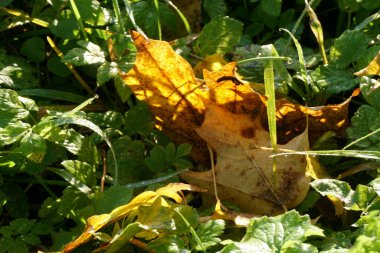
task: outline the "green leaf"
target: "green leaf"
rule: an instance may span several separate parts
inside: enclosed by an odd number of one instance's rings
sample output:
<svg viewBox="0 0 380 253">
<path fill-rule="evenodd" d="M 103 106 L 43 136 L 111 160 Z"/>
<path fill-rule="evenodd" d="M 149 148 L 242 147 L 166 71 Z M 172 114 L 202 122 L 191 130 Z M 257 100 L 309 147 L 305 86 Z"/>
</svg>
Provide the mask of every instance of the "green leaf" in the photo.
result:
<svg viewBox="0 0 380 253">
<path fill-rule="evenodd" d="M 10 222 L 10 226 L 16 234 L 26 234 L 31 231 L 31 230 L 35 223 L 35 220 L 29 220 L 25 218 L 20 218 L 13 220 Z"/>
<path fill-rule="evenodd" d="M 380 247 L 380 217 L 378 216 L 374 216 L 376 217 L 371 217 L 368 221 L 368 223 L 363 226 L 362 234 L 358 236 L 354 244 L 350 250 L 349 252 L 354 253 L 364 253 L 377 252 Z"/>
<path fill-rule="evenodd" d="M 34 62 L 39 63 L 45 60 L 45 42 L 42 38 L 38 37 L 31 37 L 24 42 L 20 50 L 23 55 L 27 56 L 28 59 Z"/>
<path fill-rule="evenodd" d="M 65 10 L 61 11 L 60 16 L 51 23 L 49 27 L 52 33 L 57 36 L 62 38 L 69 39 L 73 39 L 77 37 L 78 37 L 79 33 L 78 25 L 74 15 L 71 11 L 72 10 Z"/>
<path fill-rule="evenodd" d="M 82 41 L 78 41 L 78 44 L 83 48 L 76 48 L 72 49 L 66 53 L 62 60 L 75 66 L 80 66 L 92 64 L 101 64 L 105 62 L 105 54 L 99 46 L 91 42 Z"/>
<path fill-rule="evenodd" d="M 45 140 L 39 135 L 34 133 L 30 130 L 29 132 L 25 134 L 21 140 L 19 146 L 13 150 L 15 151 L 13 152 L 19 152 L 29 159 L 37 163 L 41 163 L 42 160 L 46 153 L 47 148 Z M 38 159 L 36 158 L 39 157 Z"/>
<path fill-rule="evenodd" d="M 108 213 L 112 211 L 114 209 L 120 206 L 127 204 L 132 199 L 133 195 L 133 190 L 120 186 L 115 186 L 108 189 L 103 192 L 96 193 L 94 197 L 94 205 L 96 214 Z"/>
<path fill-rule="evenodd" d="M 344 68 L 348 66 L 353 62 L 359 59 L 365 50 L 369 42 L 369 38 L 362 32 L 358 30 L 350 31 L 352 30 L 346 30 L 339 38 L 335 39 L 334 44 L 330 51 L 330 64 L 338 68 Z"/>
<path fill-rule="evenodd" d="M 184 242 L 182 238 L 175 235 L 168 235 L 170 236 L 158 237 L 159 238 L 153 240 L 148 243 L 148 248 L 153 249 L 157 252 L 178 253 L 190 253 L 190 250 L 186 249 L 185 243 Z"/>
<path fill-rule="evenodd" d="M 204 27 L 199 36 L 196 42 L 196 46 L 201 56 L 211 55 L 217 53 L 226 53 L 232 50 L 234 46 L 238 43 L 242 34 L 243 29 L 243 25 L 241 22 L 229 17 L 221 17 L 219 16 L 214 18 Z"/>
<path fill-rule="evenodd" d="M 173 219 L 175 223 L 175 230 L 177 235 L 184 235 L 189 233 L 189 229 L 188 226 L 189 224 L 192 228 L 196 228 L 198 225 L 198 220 L 199 216 L 198 215 L 197 210 L 189 206 L 181 205 L 182 206 L 173 207 L 178 211 L 173 213 Z M 185 223 L 182 217 L 179 216 L 177 212 L 181 213 L 184 218 L 186 219 L 188 224 Z"/>
<path fill-rule="evenodd" d="M 5 127 L 10 123 L 19 121 L 25 119 L 29 116 L 29 111 L 25 109 L 23 105 L 19 99 L 18 95 L 15 91 L 7 89 L 0 89 L 0 127 Z"/>
<path fill-rule="evenodd" d="M 120 167 L 119 173 L 120 179 L 120 184 L 122 185 L 134 182 L 143 180 L 152 175 L 147 169 L 144 164 L 144 160 L 145 146 L 142 141 L 135 141 L 131 140 L 128 136 L 123 136 L 125 137 L 120 138 L 112 143 L 115 151 L 117 161 Z M 111 152 L 107 152 L 107 166 L 111 174 L 114 175 L 114 162 L 111 155 Z"/>
<path fill-rule="evenodd" d="M 189 144 L 184 143 L 186 144 L 181 144 L 177 147 L 176 156 L 178 158 L 179 158 L 189 155 L 191 152 L 192 148 L 193 147 Z"/>
<path fill-rule="evenodd" d="M 114 237 L 110 242 L 110 246 L 106 251 L 106 253 L 115 253 L 120 252 L 123 246 L 129 243 L 130 239 L 134 236 L 139 232 L 145 228 L 144 226 L 137 222 L 129 224 L 127 226 L 117 233 Z"/>
<path fill-rule="evenodd" d="M 48 70 L 52 73 L 60 77 L 67 77 L 71 75 L 71 72 L 67 66 L 62 62 L 60 57 L 58 55 L 54 54 L 48 59 L 47 64 Z"/>
<path fill-rule="evenodd" d="M 158 2 L 159 11 L 159 15 L 158 17 L 154 1 L 138 1 L 140 2 L 133 3 L 132 7 L 135 20 L 138 26 L 142 28 L 149 38 L 159 38 L 158 31 L 158 27 L 157 23 L 159 18 L 160 20 L 161 26 L 164 27 L 170 31 L 175 31 L 176 27 L 177 27 L 176 22 L 176 14 L 174 10 L 170 8 L 170 6 L 161 2 Z"/>
<path fill-rule="evenodd" d="M 147 167 L 153 172 L 156 173 L 164 171 L 170 168 L 170 166 L 165 159 L 165 148 L 162 147 L 162 146 L 156 145 L 158 146 L 154 146 L 152 150 L 149 152 L 150 156 L 146 158 L 145 158 L 144 162 Z"/>
<path fill-rule="evenodd" d="M 76 160 L 66 160 L 61 163 L 65 168 L 71 175 L 82 183 L 87 185 L 91 187 L 96 186 L 96 169 L 94 165 L 89 165 L 88 163 Z"/>
<path fill-rule="evenodd" d="M 83 140 L 82 145 L 78 153 L 78 160 L 88 163 L 90 165 L 96 166 L 99 165 L 100 161 L 100 158 L 98 150 L 96 146 L 93 142 L 91 138 L 87 137 Z"/>
<path fill-rule="evenodd" d="M 367 77 L 362 77 L 360 80 L 360 87 L 361 93 L 366 101 L 378 111 L 380 112 L 380 100 L 378 99 L 380 95 L 380 82 L 374 79 Z"/>
<path fill-rule="evenodd" d="M 14 242 L 14 240 L 9 236 L 5 236 L 0 238 L 0 252 L 8 252 L 8 251 L 12 246 Z"/>
<path fill-rule="evenodd" d="M 24 59 L 20 57 L 16 57 L 11 55 L 6 55 L 5 59 L 1 59 L 0 70 L 0 83 L 6 86 L 13 89 L 19 89 L 30 88 L 39 86 L 39 81 L 36 77 L 35 72 L 36 74 L 36 69 L 32 66 Z"/>
<path fill-rule="evenodd" d="M 361 138 L 360 141 L 355 143 L 355 147 L 366 150 L 380 150 L 380 133 L 378 132 L 367 137 L 362 139 L 362 137 L 366 136 L 371 133 L 378 130 L 380 127 L 380 112 L 376 111 L 373 107 L 366 105 L 362 105 L 355 113 L 351 120 L 353 124 L 347 130 L 347 135 L 350 140 L 355 141 Z"/>
<path fill-rule="evenodd" d="M 223 220 L 210 220 L 200 224 L 199 225 L 196 230 L 196 232 L 202 242 L 203 245 L 206 249 L 215 245 L 219 243 L 222 240 L 218 237 L 223 234 L 225 226 L 225 221 Z M 194 245 L 198 245 L 192 237 L 191 244 Z M 197 250 L 201 250 L 201 248 L 196 246 L 195 249 Z"/>
<path fill-rule="evenodd" d="M 13 243 L 11 247 L 8 251 L 8 253 L 28 253 L 29 251 L 28 247 L 20 238 L 16 238 Z"/>
<path fill-rule="evenodd" d="M 359 2 L 361 2 L 362 1 L 352 0 L 338 0 L 338 5 L 341 10 L 347 12 L 351 13 L 354 12 L 358 11 L 360 7 L 359 6 Z"/>
<path fill-rule="evenodd" d="M 95 124 L 102 128 L 109 128 L 120 129 L 123 124 L 123 117 L 119 112 L 111 111 L 106 111 L 108 112 L 100 113 L 88 113 L 87 116 L 88 120 L 92 121 Z"/>
<path fill-rule="evenodd" d="M 29 124 L 20 121 L 10 124 L 4 128 L 0 128 L 0 147 L 11 144 L 21 139 L 26 132 L 31 127 Z"/>
<path fill-rule="evenodd" d="M 236 242 L 225 247 L 221 252 L 273 252 L 280 252 L 282 248 L 293 242 L 298 243 L 302 243 L 310 236 L 323 236 L 323 233 L 321 229 L 311 224 L 310 219 L 308 215 L 300 216 L 298 212 L 293 210 L 279 216 L 271 217 L 252 218 L 248 227 L 246 234 L 240 243 L 236 243 Z"/>
<path fill-rule="evenodd" d="M 227 11 L 227 6 L 225 2 L 225 0 L 204 0 L 203 3 L 203 7 L 204 9 L 211 18 L 213 18 L 217 16 L 225 16 Z"/>
<path fill-rule="evenodd" d="M 109 21 L 110 17 L 111 17 L 109 12 L 104 8 L 100 5 L 99 1 L 93 0 L 76 0 L 75 3 L 80 13 L 81 19 L 86 23 L 92 26 L 102 26 L 106 25 Z"/>
<path fill-rule="evenodd" d="M 339 199 L 347 204 L 351 203 L 352 198 L 354 194 L 354 192 L 351 188 L 349 184 L 346 182 L 334 179 L 319 179 L 310 183 L 311 186 L 318 192 L 323 196 L 329 195 L 333 195 L 335 197 Z"/>
<path fill-rule="evenodd" d="M 277 17 L 278 16 L 281 14 L 281 10 L 282 0 L 263 0 L 265 1 L 260 1 L 260 4 L 262 9 L 266 14 Z"/>
<path fill-rule="evenodd" d="M 123 103 L 127 102 L 131 95 L 133 94 L 131 90 L 127 84 L 126 86 L 124 82 L 119 75 L 115 78 L 114 84 L 117 92 L 117 93 L 120 97 Z"/>
<path fill-rule="evenodd" d="M 326 66 L 320 66 L 315 70 L 310 73 L 310 75 L 313 79 L 314 83 L 326 98 L 330 97 L 330 96 L 341 92 L 353 90 L 360 82 L 360 79 L 355 77 L 350 71 L 346 70 L 338 69 L 334 67 L 328 65 Z"/>
<path fill-rule="evenodd" d="M 135 106 L 133 107 L 125 113 L 125 124 L 126 132 L 128 135 L 139 134 L 146 136 L 152 131 L 154 127 L 154 123 L 152 115 L 147 104 L 140 102 Z"/>
<path fill-rule="evenodd" d="M 21 241 L 22 241 L 28 245 L 32 246 L 36 246 L 40 244 L 41 244 L 41 240 L 40 239 L 37 235 L 30 233 L 29 234 L 21 235 L 20 236 Z"/>
<path fill-rule="evenodd" d="M 105 83 L 111 79 L 115 77 L 116 77 L 120 70 L 119 69 L 118 64 L 114 62 L 110 62 L 106 61 L 98 68 L 97 73 L 97 81 L 99 86 Z"/>
</svg>

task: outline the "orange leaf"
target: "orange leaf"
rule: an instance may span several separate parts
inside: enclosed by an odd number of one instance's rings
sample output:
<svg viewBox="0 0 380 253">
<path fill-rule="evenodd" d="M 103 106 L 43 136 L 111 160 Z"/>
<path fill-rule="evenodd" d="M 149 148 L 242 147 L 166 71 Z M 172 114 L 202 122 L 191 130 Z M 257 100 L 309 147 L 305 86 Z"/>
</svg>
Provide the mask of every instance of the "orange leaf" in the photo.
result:
<svg viewBox="0 0 380 253">
<path fill-rule="evenodd" d="M 377 75 L 379 75 L 380 73 L 380 50 L 379 52 L 375 57 L 369 64 L 368 66 L 361 70 L 355 73 L 354 74 L 358 76 Z"/>
</svg>

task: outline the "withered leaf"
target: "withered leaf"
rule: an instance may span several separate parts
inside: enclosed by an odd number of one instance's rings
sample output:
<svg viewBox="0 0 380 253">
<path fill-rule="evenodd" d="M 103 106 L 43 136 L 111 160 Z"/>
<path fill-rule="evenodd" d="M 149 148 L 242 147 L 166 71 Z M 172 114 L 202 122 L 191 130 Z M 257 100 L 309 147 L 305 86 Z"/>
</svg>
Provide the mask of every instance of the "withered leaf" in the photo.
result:
<svg viewBox="0 0 380 253">
<path fill-rule="evenodd" d="M 229 200 L 237 204 L 244 210 L 262 214 L 275 214 L 282 210 L 281 205 L 291 208 L 300 203 L 307 193 L 309 178 L 306 174 L 306 158 L 298 156 L 276 157 L 278 167 L 276 177 L 273 176 L 273 161 L 269 135 L 267 127 L 266 98 L 252 90 L 250 85 L 243 82 L 235 75 L 236 63 L 232 62 L 225 65 L 220 71 L 203 71 L 204 83 L 197 81 L 189 64 L 172 50 L 169 44 L 165 42 L 146 39 L 135 32 L 131 32 L 138 49 L 136 64 L 133 69 L 124 76 L 125 83 L 130 86 L 138 98 L 147 102 L 156 118 L 158 124 L 168 136 L 178 143 L 188 142 L 194 146 L 193 158 L 203 165 L 209 158 L 206 142 L 216 151 L 217 161 L 216 165 L 218 192 L 222 200 Z M 341 133 L 347 125 L 347 110 L 349 100 L 341 104 L 315 108 L 311 108 L 291 103 L 283 98 L 276 102 L 279 148 L 303 151 L 308 149 L 309 141 L 313 142 L 326 131 Z M 213 193 L 211 170 L 204 172 L 190 172 L 183 175 L 183 179 L 209 190 L 209 194 Z"/>
<path fill-rule="evenodd" d="M 380 75 L 380 50 L 379 52 L 375 57 L 369 64 L 368 66 L 361 70 L 355 73 L 354 74 L 358 76 L 377 75 Z"/>
</svg>

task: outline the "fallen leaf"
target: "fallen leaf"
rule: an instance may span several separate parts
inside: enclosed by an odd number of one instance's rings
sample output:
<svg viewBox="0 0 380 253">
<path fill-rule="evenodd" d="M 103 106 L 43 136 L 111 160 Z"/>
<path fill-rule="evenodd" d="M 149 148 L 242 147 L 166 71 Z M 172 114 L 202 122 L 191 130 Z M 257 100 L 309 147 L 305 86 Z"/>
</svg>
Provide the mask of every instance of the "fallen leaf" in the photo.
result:
<svg viewBox="0 0 380 253">
<path fill-rule="evenodd" d="M 206 104 L 207 109 L 204 123 L 196 132 L 216 151 L 217 156 L 216 169 L 216 178 L 218 194 L 222 200 L 236 203 L 243 210 L 252 212 L 256 214 L 276 214 L 283 211 L 282 205 L 292 208 L 302 201 L 308 191 L 310 178 L 305 175 L 306 161 L 304 156 L 281 156 L 276 159 L 278 173 L 274 183 L 273 166 L 273 159 L 269 156 L 274 152 L 269 149 L 270 145 L 269 133 L 262 126 L 260 117 L 251 118 L 249 114 L 239 114 L 233 113 L 211 102 Z M 188 182 L 197 185 L 208 190 L 209 195 L 213 193 L 213 179 L 211 170 L 204 172 L 191 172 L 181 175 Z M 309 147 L 306 133 L 298 136 L 285 145 L 278 145 L 278 149 L 305 150 Z M 266 146 L 268 149 L 261 148 Z"/>
<path fill-rule="evenodd" d="M 131 31 L 131 35 L 138 50 L 134 67 L 126 75 L 122 75 L 123 80 L 132 90 L 138 99 L 145 101 L 149 106 L 151 111 L 156 118 L 156 125 L 160 128 L 174 141 L 178 143 L 188 142 L 194 144 L 193 155 L 196 159 L 202 160 L 203 153 L 207 151 L 205 143 L 195 132 L 193 128 L 200 125 L 203 120 L 204 106 L 200 98 L 194 91 L 202 88 L 202 84 L 196 80 L 192 68 L 188 62 L 176 53 L 167 42 L 147 39 L 135 31 Z"/>
<path fill-rule="evenodd" d="M 278 166 L 278 173 L 273 176 L 273 161 L 267 122 L 266 97 L 253 91 L 250 85 L 240 79 L 236 74 L 236 62 L 225 64 L 221 70 L 213 71 L 203 70 L 204 83 L 197 81 L 189 63 L 175 53 L 167 42 L 146 39 L 135 32 L 131 33 L 138 50 L 135 67 L 123 77 L 125 83 L 131 87 L 137 98 L 147 102 L 156 118 L 158 126 L 174 141 L 178 143 L 188 142 L 193 145 L 193 159 L 201 164 L 208 165 L 209 155 L 206 142 L 216 151 L 216 181 L 220 198 L 238 204 L 243 211 L 249 211 L 259 214 L 275 214 L 283 211 L 283 207 L 292 208 L 302 201 L 308 191 L 309 178 L 306 174 L 307 161 L 303 156 L 281 156 L 276 159 Z M 349 99 L 342 104 L 311 108 L 294 104 L 282 98 L 276 101 L 277 113 L 278 148 L 304 151 L 309 148 L 309 142 L 313 142 L 327 131 L 335 131 L 339 136 L 344 130 L 348 121 L 347 115 Z M 182 179 L 208 190 L 208 194 L 213 194 L 214 190 L 211 171 L 204 172 L 191 172 L 183 174 Z"/>
<path fill-rule="evenodd" d="M 375 57 L 369 64 L 368 66 L 361 70 L 355 73 L 354 74 L 358 76 L 378 75 L 380 75 L 380 50 L 379 52 Z"/>
</svg>

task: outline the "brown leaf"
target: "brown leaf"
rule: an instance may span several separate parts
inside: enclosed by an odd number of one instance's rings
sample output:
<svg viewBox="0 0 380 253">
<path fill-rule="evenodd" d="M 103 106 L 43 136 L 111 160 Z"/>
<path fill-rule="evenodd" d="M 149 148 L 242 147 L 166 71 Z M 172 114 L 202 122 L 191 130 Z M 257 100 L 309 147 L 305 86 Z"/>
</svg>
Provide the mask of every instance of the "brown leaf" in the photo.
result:
<svg viewBox="0 0 380 253">
<path fill-rule="evenodd" d="M 219 197 L 223 200 L 238 204 L 244 210 L 259 214 L 276 214 L 282 211 L 282 203 L 290 208 L 296 206 L 306 196 L 309 186 L 309 178 L 305 176 L 306 160 L 301 156 L 281 156 L 276 158 L 278 173 L 276 183 L 274 183 L 273 170 L 273 159 L 269 157 L 272 153 L 269 134 L 262 126 L 260 117 L 253 118 L 248 114 L 232 113 L 221 106 L 211 102 L 206 104 L 207 109 L 204 123 L 196 132 L 216 151 L 217 156 L 216 169 L 216 179 Z M 213 194 L 212 171 L 205 172 L 189 172 L 182 176 L 185 180 L 208 190 L 209 193 Z M 279 145 L 278 148 L 306 151 L 308 145 L 307 134 L 301 134 L 285 145 Z"/>
<path fill-rule="evenodd" d="M 198 163 L 204 164 L 210 158 L 205 141 L 216 151 L 217 159 L 216 165 L 218 192 L 222 199 L 237 203 L 244 211 L 248 210 L 260 214 L 275 214 L 282 211 L 281 205 L 291 208 L 300 203 L 307 193 L 309 177 L 305 175 L 306 161 L 304 157 L 296 156 L 281 157 L 276 158 L 278 169 L 276 177 L 273 176 L 273 160 L 267 124 L 266 98 L 252 90 L 251 86 L 235 75 L 236 63 L 228 63 L 221 70 L 212 72 L 205 70 L 203 74 L 205 83 L 198 82 L 195 78 L 190 66 L 185 60 L 174 52 L 168 43 L 162 41 L 148 40 L 136 33 L 132 32 L 138 51 L 136 63 L 133 69 L 124 76 L 125 83 L 130 86 L 138 98 L 147 102 L 156 118 L 158 124 L 171 139 L 178 143 L 188 142 L 192 144 L 194 152 L 193 157 Z M 312 108 L 294 104 L 284 99 L 279 99 L 276 104 L 279 148 L 303 151 L 309 148 L 309 140 L 313 142 L 327 131 L 333 131 L 339 134 L 343 132 L 347 124 L 347 113 L 349 99 L 342 104 Z M 209 194 L 213 193 L 212 175 L 210 170 L 205 172 L 190 172 L 183 175 L 184 179 L 193 184 L 207 189 Z"/>
</svg>

